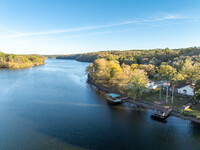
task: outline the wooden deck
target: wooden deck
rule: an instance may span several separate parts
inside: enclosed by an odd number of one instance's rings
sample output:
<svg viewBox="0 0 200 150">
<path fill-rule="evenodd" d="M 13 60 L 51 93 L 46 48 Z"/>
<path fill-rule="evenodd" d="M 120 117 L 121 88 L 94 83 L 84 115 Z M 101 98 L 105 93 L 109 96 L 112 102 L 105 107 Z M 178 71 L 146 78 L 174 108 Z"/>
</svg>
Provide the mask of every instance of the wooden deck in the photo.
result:
<svg viewBox="0 0 200 150">
<path fill-rule="evenodd" d="M 153 108 L 154 112 L 153 112 L 155 116 L 159 117 L 163 119 L 167 118 L 170 114 L 170 113 L 172 110 L 173 109 L 169 109 L 161 106 L 153 106 Z"/>
</svg>

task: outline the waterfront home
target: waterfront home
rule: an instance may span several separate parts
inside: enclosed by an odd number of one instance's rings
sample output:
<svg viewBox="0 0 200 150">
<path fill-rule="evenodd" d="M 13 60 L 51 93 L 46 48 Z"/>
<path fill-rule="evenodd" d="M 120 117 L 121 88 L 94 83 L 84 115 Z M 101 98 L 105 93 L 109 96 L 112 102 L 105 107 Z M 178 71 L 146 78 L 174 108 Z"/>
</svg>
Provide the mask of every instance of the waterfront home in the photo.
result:
<svg viewBox="0 0 200 150">
<path fill-rule="evenodd" d="M 152 90 L 157 88 L 158 87 L 154 82 L 150 81 L 148 84 L 148 88 Z"/>
<path fill-rule="evenodd" d="M 164 86 L 162 85 L 166 82 L 164 81 L 157 81 L 155 82 L 157 86 L 158 87 Z"/>
<path fill-rule="evenodd" d="M 194 96 L 194 85 L 186 84 L 179 84 L 176 88 L 177 93 L 189 96 Z"/>
<path fill-rule="evenodd" d="M 167 86 L 170 91 L 170 83 L 168 82 L 169 83 L 165 82 L 162 84 L 162 85 L 164 92 L 165 90 L 166 92 Z"/>
</svg>

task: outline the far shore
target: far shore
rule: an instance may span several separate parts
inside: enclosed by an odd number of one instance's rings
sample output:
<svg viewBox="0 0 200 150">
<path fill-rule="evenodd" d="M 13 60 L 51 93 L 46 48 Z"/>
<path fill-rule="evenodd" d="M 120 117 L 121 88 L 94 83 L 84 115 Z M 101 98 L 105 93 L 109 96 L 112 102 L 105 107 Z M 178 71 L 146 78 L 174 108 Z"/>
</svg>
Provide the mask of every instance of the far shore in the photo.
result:
<svg viewBox="0 0 200 150">
<path fill-rule="evenodd" d="M 1 67 L 0 70 L 20 70 L 27 69 L 31 68 L 45 65 L 45 61 L 44 63 L 35 65 L 32 65 L 24 67 Z"/>
</svg>

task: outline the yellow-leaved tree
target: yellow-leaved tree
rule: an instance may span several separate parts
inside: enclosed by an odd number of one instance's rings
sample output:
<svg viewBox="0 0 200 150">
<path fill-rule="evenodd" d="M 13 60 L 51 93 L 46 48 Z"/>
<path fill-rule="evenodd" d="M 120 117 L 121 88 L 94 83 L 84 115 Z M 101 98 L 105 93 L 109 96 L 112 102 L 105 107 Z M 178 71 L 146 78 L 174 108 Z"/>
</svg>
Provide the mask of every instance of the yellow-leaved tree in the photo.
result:
<svg viewBox="0 0 200 150">
<path fill-rule="evenodd" d="M 136 69 L 132 71 L 132 74 L 130 82 L 128 86 L 129 90 L 130 90 L 129 92 L 129 96 L 133 98 L 134 99 L 135 99 L 141 96 L 143 92 L 144 93 L 146 91 L 148 91 L 148 81 L 149 83 L 147 74 L 144 70 Z"/>
</svg>

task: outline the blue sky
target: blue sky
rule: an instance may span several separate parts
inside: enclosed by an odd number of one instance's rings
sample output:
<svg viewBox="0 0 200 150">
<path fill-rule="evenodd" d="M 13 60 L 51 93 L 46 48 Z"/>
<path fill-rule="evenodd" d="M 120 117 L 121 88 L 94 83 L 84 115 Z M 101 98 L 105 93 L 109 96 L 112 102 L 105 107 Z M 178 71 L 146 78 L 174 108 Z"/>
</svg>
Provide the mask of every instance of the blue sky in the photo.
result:
<svg viewBox="0 0 200 150">
<path fill-rule="evenodd" d="M 26 54 L 36 53 L 39 54 L 68 54 L 107 50 L 143 49 L 162 48 L 176 48 L 196 46 L 200 46 L 200 0 L 0 0 L 0 51 L 9 53 Z"/>
</svg>

